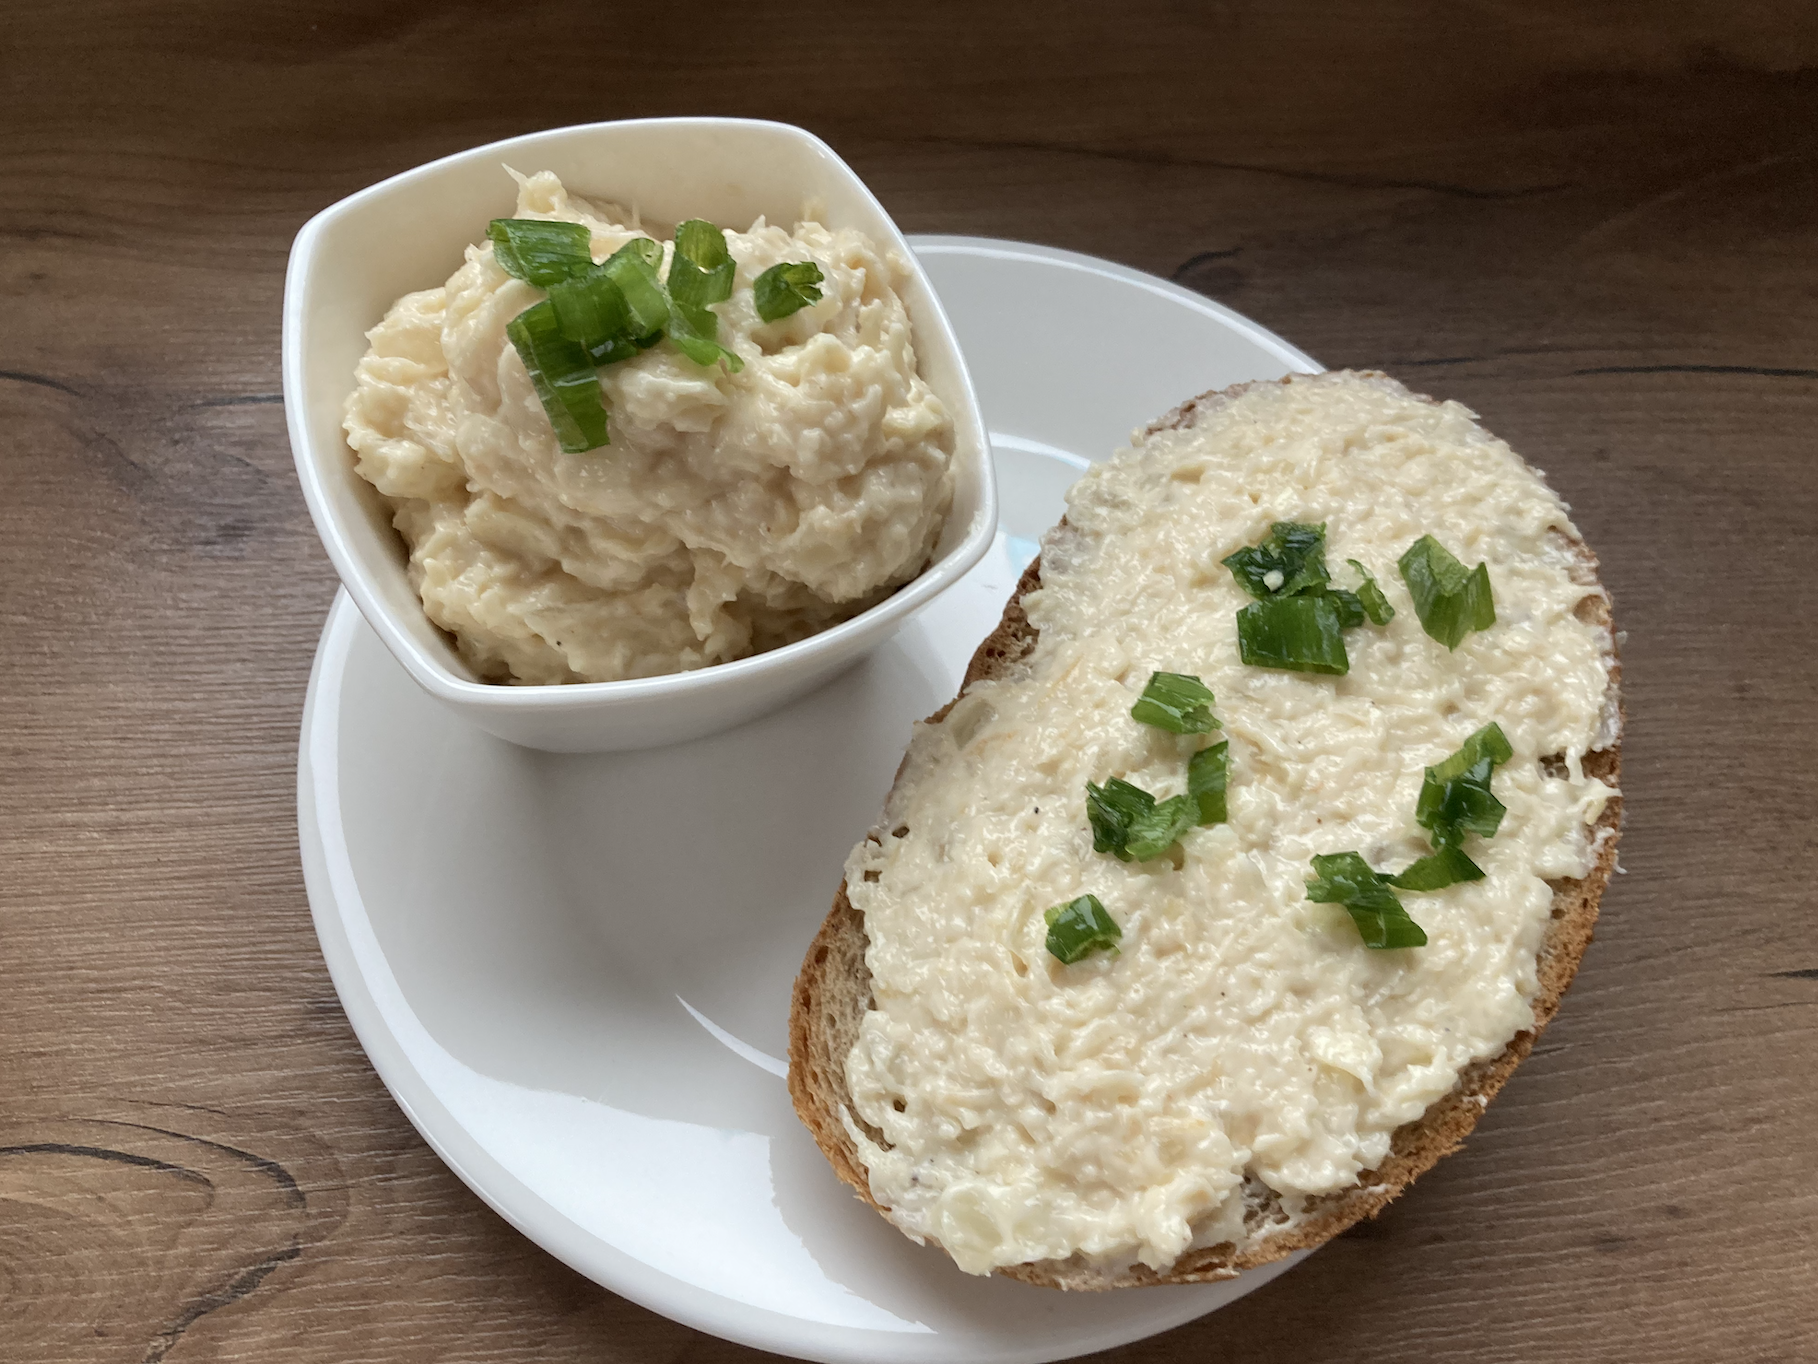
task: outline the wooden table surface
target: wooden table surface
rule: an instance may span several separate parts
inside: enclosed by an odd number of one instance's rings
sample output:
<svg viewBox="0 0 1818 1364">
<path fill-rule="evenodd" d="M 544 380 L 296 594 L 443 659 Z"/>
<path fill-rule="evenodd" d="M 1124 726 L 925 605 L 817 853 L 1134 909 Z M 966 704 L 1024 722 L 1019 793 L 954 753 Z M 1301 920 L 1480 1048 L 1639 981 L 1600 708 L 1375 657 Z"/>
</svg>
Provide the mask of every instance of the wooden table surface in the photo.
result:
<svg viewBox="0 0 1818 1364">
<path fill-rule="evenodd" d="M 294 483 L 279 393 L 278 319 L 287 246 L 306 217 L 355 188 L 443 153 L 544 126 L 657 113 L 742 113 L 804 123 L 850 159 L 908 231 L 1001 235 L 1088 251 L 1181 281 L 1258 319 L 1331 365 L 1373 365 L 1468 405 L 1551 475 L 1602 558 L 1626 637 L 1625 864 L 1563 1014 L 1466 1146 L 1381 1217 L 1225 1312 L 1115 1353 L 1124 1361 L 1818 1360 L 1818 944 L 1812 928 L 1818 740 L 1812 525 L 1818 513 L 1818 13 L 1809 3 L 1364 0 L 1030 8 L 773 5 L 739 15 L 652 5 L 201 3 L 14 7 L 0 51 L 7 114 L 0 128 L 0 706 L 0 1357 L 25 1361 L 722 1361 L 757 1357 L 634 1306 L 560 1266 L 484 1207 L 421 1142 L 370 1070 L 331 989 L 305 906 L 294 823 L 296 735 L 313 646 L 336 585 Z"/>
</svg>

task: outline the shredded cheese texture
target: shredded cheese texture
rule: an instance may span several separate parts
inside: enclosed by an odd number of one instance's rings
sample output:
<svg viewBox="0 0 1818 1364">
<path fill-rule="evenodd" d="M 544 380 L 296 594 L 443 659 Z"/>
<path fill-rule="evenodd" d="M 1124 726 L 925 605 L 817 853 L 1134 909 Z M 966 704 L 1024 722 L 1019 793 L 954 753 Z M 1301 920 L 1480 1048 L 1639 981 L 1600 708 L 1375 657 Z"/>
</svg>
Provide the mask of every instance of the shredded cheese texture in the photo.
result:
<svg viewBox="0 0 1818 1364">
<path fill-rule="evenodd" d="M 1457 403 L 1430 404 L 1383 377 L 1332 374 L 1259 387 L 1201 409 L 1191 429 L 1153 433 L 1086 474 L 1069 494 L 1067 521 L 1045 539 L 1040 589 L 1025 601 L 1039 643 L 1014 676 L 975 685 L 941 723 L 920 725 L 882 823 L 847 862 L 847 894 L 864 917 L 874 1000 L 845 1067 L 855 1112 L 846 1116 L 876 1199 L 911 1236 L 936 1238 L 968 1272 L 1072 1256 L 1165 1269 L 1190 1247 L 1243 1239 L 1246 1178 L 1274 1189 L 1292 1217 L 1309 1197 L 1346 1189 L 1389 1155 L 1391 1134 L 1448 1092 L 1468 1063 L 1495 1055 L 1532 1021 L 1538 954 L 1554 901 L 1549 879 L 1585 876 L 1596 860 L 1590 829 L 1614 792 L 1582 770 L 1584 753 L 1614 738 L 1608 631 L 1580 619 L 1580 604 L 1601 591 L 1574 558 L 1567 509 L 1545 483 Z M 1497 837 L 1467 843 L 1486 879 L 1401 898 L 1430 937 L 1421 950 L 1370 951 L 1342 908 L 1305 899 L 1312 855 L 1357 849 L 1375 867 L 1396 872 L 1428 850 L 1413 815 L 1424 772 L 1493 720 L 1515 749 L 1492 783 L 1508 811 Z M 1326 522 L 1334 585 L 1356 587 L 1350 557 L 1373 572 L 1397 611 L 1390 625 L 1347 630 L 1350 674 L 1332 678 L 1246 667 L 1238 660 L 1235 615 L 1249 600 L 1220 559 L 1265 537 L 1273 521 Z M 1176 736 L 1133 721 L 1129 711 L 1155 669 L 1197 674 L 1211 687 L 1230 748 L 1229 823 L 1187 832 L 1174 856 L 1132 865 L 1092 851 L 1085 784 L 1118 775 L 1164 798 L 1184 790 L 1189 755 L 1221 736 Z M 1471 566 L 1488 561 L 1498 622 L 1450 651 L 1423 633 L 1395 561 L 1429 532 Z M 1065 967 L 1045 951 L 1044 909 L 1094 893 L 1122 928 L 1121 950 Z"/>
<path fill-rule="evenodd" d="M 763 222 L 725 236 L 736 270 L 732 298 L 717 306 L 720 341 L 745 361 L 740 374 L 694 363 L 667 343 L 600 371 L 612 443 L 587 454 L 563 453 L 505 326 L 544 292 L 507 274 L 482 241 L 443 287 L 404 296 L 372 332 L 344 418 L 358 473 L 385 495 L 410 552 L 409 575 L 432 621 L 455 635 L 461 654 L 483 678 L 526 683 L 608 681 L 694 669 L 768 650 L 818 632 L 874 604 L 916 575 L 930 557 L 951 499 L 953 423 L 917 370 L 909 319 L 899 296 L 908 268 L 857 231 L 802 222 L 789 229 Z M 584 223 L 598 260 L 645 232 L 631 213 L 578 199 L 548 172 L 521 179 L 517 216 Z M 771 324 L 757 316 L 751 285 L 772 264 L 812 260 L 823 270 L 823 299 Z"/>
</svg>

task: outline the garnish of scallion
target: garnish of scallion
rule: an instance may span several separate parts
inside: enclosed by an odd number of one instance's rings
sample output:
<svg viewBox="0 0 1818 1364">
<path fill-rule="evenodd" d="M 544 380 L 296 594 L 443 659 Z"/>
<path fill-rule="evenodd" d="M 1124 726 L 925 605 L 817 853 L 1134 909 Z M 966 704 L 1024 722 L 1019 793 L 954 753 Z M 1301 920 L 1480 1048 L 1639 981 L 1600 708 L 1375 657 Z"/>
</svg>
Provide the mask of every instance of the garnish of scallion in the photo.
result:
<svg viewBox="0 0 1818 1364">
<path fill-rule="evenodd" d="M 487 229 L 497 263 L 512 276 L 545 289 L 586 270 L 592 265 L 590 249 L 591 233 L 585 225 L 564 221 L 509 218 L 492 220 Z"/>
<path fill-rule="evenodd" d="M 710 306 L 730 298 L 736 270 L 722 230 L 706 220 L 687 220 L 677 227 L 667 280 L 660 275 L 664 252 L 660 242 L 636 236 L 601 264 L 591 261 L 591 231 L 580 223 L 534 219 L 494 219 L 487 228 L 496 261 L 509 274 L 546 290 L 549 296 L 507 323 L 507 334 L 524 363 L 564 452 L 578 453 L 607 444 L 607 417 L 597 369 L 632 358 L 667 336 L 688 357 L 704 367 L 722 363 L 734 374 L 744 367 L 740 356 L 717 341 L 718 318 Z"/>
<path fill-rule="evenodd" d="M 1379 584 L 1362 563 L 1355 559 L 1348 559 L 1347 563 L 1361 575 L 1362 581 L 1356 593 L 1362 608 L 1372 623 L 1379 626 L 1386 626 L 1394 617 L 1395 609 L 1388 601 Z"/>
<path fill-rule="evenodd" d="M 1131 822 L 1126 847 L 1128 859 L 1137 862 L 1147 861 L 1164 856 L 1183 835 L 1200 822 L 1197 802 L 1191 795 L 1179 795 L 1155 803 Z"/>
<path fill-rule="evenodd" d="M 1275 522 L 1263 542 L 1237 550 L 1222 560 L 1243 588 L 1258 600 L 1295 596 L 1319 590 L 1330 580 L 1324 557 L 1326 524 Z"/>
<path fill-rule="evenodd" d="M 596 367 L 629 358 L 639 352 L 631 337 L 631 316 L 624 294 L 604 265 L 590 266 L 586 272 L 558 281 L 548 287 L 549 300 L 564 336 L 582 346 Z"/>
<path fill-rule="evenodd" d="M 1471 735 L 1459 750 L 1435 766 L 1427 768 L 1416 808 L 1416 822 L 1430 833 L 1435 850 L 1393 876 L 1374 872 L 1357 853 L 1332 854 L 1312 859 L 1319 882 L 1309 884 L 1309 899 L 1345 902 L 1369 946 L 1407 946 L 1419 943 L 1371 941 L 1373 936 L 1393 935 L 1400 906 L 1389 887 L 1415 892 L 1433 892 L 1453 885 L 1485 879 L 1485 871 L 1461 849 L 1466 832 L 1492 838 L 1499 828 L 1506 809 L 1489 788 L 1494 767 L 1511 759 L 1513 750 L 1499 726 L 1492 722 Z"/>
<path fill-rule="evenodd" d="M 1367 620 L 1382 626 L 1394 615 L 1373 578 L 1353 559 L 1363 579 L 1358 591 L 1332 586 L 1325 558 L 1326 523 L 1275 522 L 1263 542 L 1237 550 L 1222 560 L 1245 591 L 1258 600 L 1238 612 L 1238 638 L 1241 661 L 1251 666 L 1341 676 L 1350 669 L 1342 632 L 1362 625 Z"/>
<path fill-rule="evenodd" d="M 1401 557 L 1398 566 L 1410 592 L 1418 616 L 1427 635 L 1454 650 L 1470 632 L 1486 630 L 1497 621 L 1487 564 L 1481 561 L 1474 570 L 1466 570 L 1460 561 L 1429 534 L 1416 541 Z"/>
<path fill-rule="evenodd" d="M 544 299 L 508 322 L 506 332 L 524 364 L 564 452 L 580 453 L 608 444 L 607 416 L 602 397 L 598 372 L 586 349 L 564 334 L 553 303 Z"/>
<path fill-rule="evenodd" d="M 754 303 L 760 318 L 767 323 L 778 321 L 821 299 L 822 291 L 818 286 L 823 282 L 824 276 L 818 264 L 811 261 L 777 264 L 761 273 L 754 282 Z"/>
<path fill-rule="evenodd" d="M 1094 851 L 1110 853 L 1122 861 L 1147 861 L 1164 855 L 1184 833 L 1201 822 L 1199 798 L 1193 792 L 1158 802 L 1152 794 L 1115 776 L 1102 785 L 1087 783 L 1088 820 L 1094 832 Z"/>
<path fill-rule="evenodd" d="M 1460 846 L 1466 832 L 1493 838 L 1507 809 L 1491 790 L 1493 768 L 1512 759 L 1513 749 L 1500 727 L 1493 722 L 1473 733 L 1458 750 L 1436 766 L 1427 768 L 1416 804 L 1416 822 L 1431 833 L 1434 844 L 1440 848 Z"/>
<path fill-rule="evenodd" d="M 1109 777 L 1103 785 L 1087 782 L 1086 806 L 1096 852 L 1111 854 L 1123 861 L 1146 861 L 1164 855 L 1191 828 L 1224 822 L 1227 818 L 1228 742 L 1223 741 L 1195 753 L 1189 760 L 1186 793 L 1159 801 L 1149 792 L 1121 778 Z"/>
<path fill-rule="evenodd" d="M 507 334 L 524 364 L 564 453 L 581 453 L 609 443 L 606 412 L 597 367 L 625 359 L 660 338 L 669 308 L 652 264 L 662 258 L 660 244 L 638 237 L 598 266 L 590 258 L 590 230 L 578 223 L 515 218 L 494 220 L 487 229 L 497 262 L 510 274 L 547 290 L 549 296 L 507 323 Z"/>
<path fill-rule="evenodd" d="M 1199 825 L 1204 826 L 1225 822 L 1228 818 L 1227 793 L 1229 742 L 1222 741 L 1195 753 L 1189 761 L 1188 774 L 1188 795 L 1196 805 Z"/>
<path fill-rule="evenodd" d="M 1237 613 L 1239 656 L 1246 665 L 1282 670 L 1341 676 L 1348 673 L 1349 663 L 1342 635 L 1344 618 L 1340 608 L 1327 594 L 1271 598 L 1250 603 Z"/>
<path fill-rule="evenodd" d="M 1121 778 L 1109 777 L 1103 785 L 1087 782 L 1087 815 L 1094 834 L 1094 851 L 1111 854 L 1124 861 L 1146 861 L 1163 856 L 1191 828 L 1225 821 L 1228 742 L 1222 742 L 1194 753 L 1189 760 L 1186 793 L 1159 801 L 1149 792 Z M 1219 727 L 1211 712 L 1215 697 L 1197 676 L 1155 671 L 1130 714 L 1140 722 L 1180 735 L 1207 733 Z"/>
<path fill-rule="evenodd" d="M 1343 904 L 1366 946 L 1377 950 L 1423 946 L 1428 942 L 1424 930 L 1410 918 L 1387 880 L 1371 870 L 1360 854 L 1353 851 L 1312 856 L 1311 863 L 1315 879 L 1307 882 L 1307 898 L 1315 902 Z"/>
<path fill-rule="evenodd" d="M 1417 860 L 1401 873 L 1384 878 L 1392 885 L 1402 889 L 1418 892 L 1436 891 L 1457 883 L 1481 880 L 1486 873 L 1457 846 L 1441 846 L 1437 852 Z"/>
<path fill-rule="evenodd" d="M 737 373 L 744 367 L 740 356 L 717 342 L 718 317 L 708 305 L 726 300 L 731 295 L 735 267 L 728 251 L 723 231 L 708 221 L 695 219 L 686 221 L 677 226 L 668 279 L 668 290 L 672 306 L 668 332 L 670 340 L 693 361 L 707 367 L 724 360 L 730 372 Z"/>
<path fill-rule="evenodd" d="M 1047 926 L 1046 945 L 1048 951 L 1063 964 L 1074 964 L 1093 952 L 1101 950 L 1117 955 L 1122 932 L 1095 895 L 1088 894 L 1044 911 Z"/>
<path fill-rule="evenodd" d="M 706 220 L 686 220 L 675 229 L 675 246 L 667 282 L 671 296 L 678 304 L 701 305 L 725 301 L 731 296 L 735 269 L 721 229 Z"/>
<path fill-rule="evenodd" d="M 662 257 L 661 244 L 647 237 L 637 237 L 628 242 L 602 264 L 602 269 L 624 296 L 628 313 L 628 337 L 637 349 L 647 349 L 660 339 L 670 321 L 669 301 L 657 273 Z"/>
<path fill-rule="evenodd" d="M 1150 793 L 1120 778 L 1111 777 L 1102 785 L 1087 782 L 1087 817 L 1094 834 L 1094 851 L 1102 853 L 1110 853 L 1122 861 L 1132 860 L 1128 847 L 1133 826 L 1154 811 L 1156 800 Z"/>
<path fill-rule="evenodd" d="M 1132 708 L 1131 714 L 1137 721 L 1177 734 L 1207 733 L 1219 726 L 1211 713 L 1214 695 L 1198 676 L 1156 671 L 1151 676 L 1141 696 Z"/>
</svg>

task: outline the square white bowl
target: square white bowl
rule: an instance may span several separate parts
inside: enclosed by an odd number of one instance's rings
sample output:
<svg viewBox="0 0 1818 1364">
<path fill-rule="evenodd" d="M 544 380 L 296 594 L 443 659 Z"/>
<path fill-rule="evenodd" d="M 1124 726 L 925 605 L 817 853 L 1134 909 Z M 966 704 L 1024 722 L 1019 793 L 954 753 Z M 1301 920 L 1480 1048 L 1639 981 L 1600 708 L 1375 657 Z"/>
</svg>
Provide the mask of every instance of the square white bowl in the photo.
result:
<svg viewBox="0 0 1818 1364">
<path fill-rule="evenodd" d="M 310 219 L 292 244 L 281 327 L 283 384 L 290 440 L 302 488 L 318 533 L 347 591 L 392 654 L 425 690 L 482 728 L 512 742 L 557 752 L 635 749 L 701 737 L 763 714 L 805 693 L 886 640 L 915 611 L 977 564 L 991 543 L 998 518 L 987 436 L 967 368 L 939 299 L 897 227 L 855 173 L 821 139 L 788 124 L 726 118 L 669 118 L 575 126 L 501 141 L 429 163 L 352 195 Z M 406 552 L 383 498 L 358 475 L 340 423 L 368 331 L 402 294 L 443 284 L 492 218 L 512 215 L 517 199 L 506 165 L 529 174 L 550 169 L 575 193 L 626 204 L 657 223 L 700 217 L 741 231 L 760 215 L 787 225 L 811 202 L 827 227 L 854 227 L 906 261 L 911 276 L 902 296 L 912 326 L 919 371 L 952 416 L 955 428 L 953 503 L 929 568 L 882 603 L 808 639 L 748 658 L 688 672 L 618 682 L 519 687 L 481 682 L 427 615 L 406 574 Z"/>
</svg>

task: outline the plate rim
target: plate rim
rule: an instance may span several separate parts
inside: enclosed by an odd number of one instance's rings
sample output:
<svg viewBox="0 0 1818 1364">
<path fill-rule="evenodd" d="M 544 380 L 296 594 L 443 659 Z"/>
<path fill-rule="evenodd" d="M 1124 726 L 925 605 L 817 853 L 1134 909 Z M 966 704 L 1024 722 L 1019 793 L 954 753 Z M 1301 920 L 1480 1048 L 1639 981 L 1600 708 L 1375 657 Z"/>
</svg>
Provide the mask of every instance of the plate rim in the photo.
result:
<svg viewBox="0 0 1818 1364">
<path fill-rule="evenodd" d="M 1323 373 L 1326 367 L 1315 358 L 1248 316 L 1171 280 L 1108 259 L 1064 248 L 1016 240 L 957 234 L 910 234 L 905 238 L 918 255 L 962 255 L 1008 260 L 1034 260 L 1115 280 L 1188 307 L 1221 324 L 1281 358 L 1289 372 Z"/>
<path fill-rule="evenodd" d="M 946 1364 L 960 1357 L 952 1337 L 938 1332 L 896 1332 L 811 1321 L 739 1301 L 675 1278 L 583 1229 L 494 1158 L 443 1104 L 388 1024 L 352 938 L 348 916 L 358 912 L 382 973 L 376 983 L 403 998 L 365 913 L 339 817 L 340 683 L 363 617 L 344 586 L 338 586 L 312 660 L 300 727 L 297 766 L 297 817 L 300 857 L 313 926 L 338 999 L 363 1051 L 392 1099 L 433 1152 L 475 1195 L 519 1233 L 578 1273 L 639 1305 L 693 1329 L 761 1350 L 833 1364 Z M 1281 359 L 1286 369 L 1318 373 L 1323 367 L 1313 358 L 1244 315 L 1171 282 L 1098 257 L 1037 244 L 962 235 L 915 235 L 907 240 L 919 252 L 1041 262 L 1107 277 L 1193 308 Z M 1058 1351 L 1050 1345 L 1003 1349 L 973 1356 L 997 1364 L 1042 1364 L 1150 1338 L 1217 1310 L 1186 1299 L 1132 1328 L 1131 1322 L 1079 1335 Z M 1312 1252 L 1298 1253 L 1245 1274 L 1259 1288 Z"/>
</svg>

